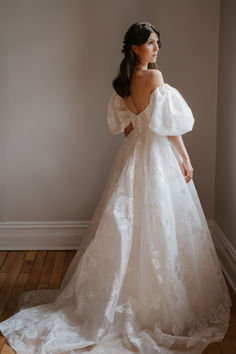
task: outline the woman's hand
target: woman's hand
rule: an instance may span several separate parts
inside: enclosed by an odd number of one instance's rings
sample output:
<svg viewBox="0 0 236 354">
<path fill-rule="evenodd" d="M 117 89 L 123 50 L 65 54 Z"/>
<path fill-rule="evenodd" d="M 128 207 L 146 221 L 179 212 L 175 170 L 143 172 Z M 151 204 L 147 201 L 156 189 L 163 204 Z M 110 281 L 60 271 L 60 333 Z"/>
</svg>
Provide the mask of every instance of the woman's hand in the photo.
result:
<svg viewBox="0 0 236 354">
<path fill-rule="evenodd" d="M 182 165 L 182 171 L 185 177 L 185 180 L 187 184 L 191 179 L 193 176 L 193 171 L 194 171 L 189 158 L 187 158 L 183 160 Z"/>
<path fill-rule="evenodd" d="M 126 136 L 133 130 L 133 126 L 131 121 L 130 123 L 124 130 L 125 136 Z"/>
</svg>

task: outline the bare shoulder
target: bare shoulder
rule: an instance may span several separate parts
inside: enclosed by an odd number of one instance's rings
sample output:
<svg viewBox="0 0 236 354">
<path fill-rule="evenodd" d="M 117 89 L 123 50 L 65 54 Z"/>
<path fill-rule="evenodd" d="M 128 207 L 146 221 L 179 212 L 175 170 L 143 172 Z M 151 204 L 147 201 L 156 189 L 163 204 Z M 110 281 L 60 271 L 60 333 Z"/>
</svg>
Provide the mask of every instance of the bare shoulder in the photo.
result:
<svg viewBox="0 0 236 354">
<path fill-rule="evenodd" d="M 156 69 L 151 69 L 147 70 L 147 83 L 151 91 L 155 89 L 155 88 L 160 86 L 164 84 L 164 81 L 163 76 L 160 70 Z"/>
</svg>

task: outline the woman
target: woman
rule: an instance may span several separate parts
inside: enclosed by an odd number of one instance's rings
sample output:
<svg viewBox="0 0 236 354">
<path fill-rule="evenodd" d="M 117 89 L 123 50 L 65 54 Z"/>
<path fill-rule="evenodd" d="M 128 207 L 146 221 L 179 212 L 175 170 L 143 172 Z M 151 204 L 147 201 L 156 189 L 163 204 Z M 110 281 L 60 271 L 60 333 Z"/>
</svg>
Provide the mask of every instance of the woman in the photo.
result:
<svg viewBox="0 0 236 354">
<path fill-rule="evenodd" d="M 107 115 L 108 126 L 113 135 L 125 131 L 125 136 L 112 166 L 104 192 L 94 214 L 85 240 L 76 254 L 58 291 L 33 291 L 24 293 L 19 304 L 17 313 L 0 324 L 0 329 L 17 353 L 141 353 L 146 354 L 163 353 L 201 353 L 210 342 L 222 341 L 229 323 L 231 301 L 201 205 L 192 179 L 193 169 L 181 135 L 192 130 L 194 120 L 191 110 L 178 90 L 163 81 L 162 73 L 155 66 L 157 54 L 161 46 L 159 30 L 147 22 L 137 22 L 130 27 L 125 36 L 123 51 L 124 55 L 119 74 L 113 82 L 114 92 L 109 101 Z"/>
</svg>

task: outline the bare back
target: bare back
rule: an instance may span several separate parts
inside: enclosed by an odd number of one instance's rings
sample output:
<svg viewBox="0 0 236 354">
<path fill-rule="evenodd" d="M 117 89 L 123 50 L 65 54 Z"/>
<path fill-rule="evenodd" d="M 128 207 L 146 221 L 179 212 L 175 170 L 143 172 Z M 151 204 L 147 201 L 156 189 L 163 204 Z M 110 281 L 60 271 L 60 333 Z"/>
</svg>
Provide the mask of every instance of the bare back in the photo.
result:
<svg viewBox="0 0 236 354">
<path fill-rule="evenodd" d="M 157 87 L 162 85 L 164 83 L 162 75 L 160 71 L 156 69 L 150 69 L 146 70 L 135 71 L 133 74 L 131 85 L 130 84 L 131 95 L 125 98 L 124 99 L 127 106 L 129 110 L 133 112 L 134 114 L 138 114 L 144 110 L 148 106 L 151 92 Z"/>
</svg>

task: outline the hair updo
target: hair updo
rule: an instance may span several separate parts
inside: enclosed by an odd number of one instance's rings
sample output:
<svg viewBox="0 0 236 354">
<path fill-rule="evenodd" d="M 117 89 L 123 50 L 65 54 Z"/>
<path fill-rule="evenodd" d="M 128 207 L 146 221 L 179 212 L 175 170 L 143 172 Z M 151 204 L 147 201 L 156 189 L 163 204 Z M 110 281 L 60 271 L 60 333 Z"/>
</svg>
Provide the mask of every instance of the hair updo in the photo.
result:
<svg viewBox="0 0 236 354">
<path fill-rule="evenodd" d="M 137 22 L 131 25 L 124 36 L 123 45 L 121 52 L 124 53 L 124 57 L 120 64 L 120 67 L 118 75 L 112 82 L 112 85 L 115 90 L 121 97 L 125 97 L 130 95 L 130 85 L 132 77 L 133 70 L 137 62 L 141 63 L 140 62 L 139 58 L 136 54 L 132 49 L 132 44 L 139 46 L 147 41 L 151 33 L 155 32 L 158 36 L 158 45 L 161 49 L 160 31 L 151 24 L 147 22 Z M 157 69 L 157 63 L 148 63 L 148 69 Z"/>
</svg>

